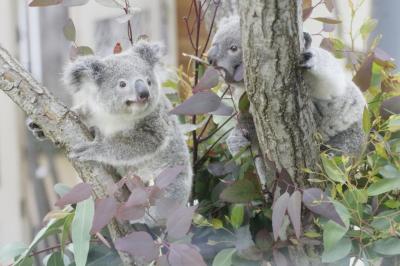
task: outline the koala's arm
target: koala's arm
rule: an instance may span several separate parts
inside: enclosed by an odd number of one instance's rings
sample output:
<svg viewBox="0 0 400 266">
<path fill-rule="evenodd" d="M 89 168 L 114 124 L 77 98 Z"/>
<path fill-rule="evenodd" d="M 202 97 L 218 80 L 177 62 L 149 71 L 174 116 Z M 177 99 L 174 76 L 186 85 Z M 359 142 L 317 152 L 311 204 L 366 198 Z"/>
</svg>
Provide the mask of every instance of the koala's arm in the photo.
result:
<svg viewBox="0 0 400 266">
<path fill-rule="evenodd" d="M 159 118 L 150 118 L 144 123 L 139 125 L 134 129 L 121 132 L 113 136 L 104 138 L 97 136 L 93 142 L 84 143 L 74 148 L 70 156 L 79 160 L 86 161 L 96 161 L 109 164 L 115 166 L 131 165 L 141 161 L 151 156 L 161 149 L 167 144 L 169 128 L 166 122 Z"/>
</svg>

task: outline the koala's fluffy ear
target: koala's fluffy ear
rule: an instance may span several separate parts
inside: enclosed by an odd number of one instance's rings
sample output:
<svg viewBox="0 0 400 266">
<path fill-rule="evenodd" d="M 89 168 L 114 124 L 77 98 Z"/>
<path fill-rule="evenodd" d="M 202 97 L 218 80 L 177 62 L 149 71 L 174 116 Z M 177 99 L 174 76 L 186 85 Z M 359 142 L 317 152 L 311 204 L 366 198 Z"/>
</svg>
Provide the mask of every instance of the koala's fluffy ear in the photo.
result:
<svg viewBox="0 0 400 266">
<path fill-rule="evenodd" d="M 160 43 L 151 42 L 143 41 L 139 41 L 134 45 L 133 50 L 136 53 L 143 59 L 153 66 L 159 62 L 160 60 L 164 55 L 164 46 Z"/>
<path fill-rule="evenodd" d="M 102 75 L 106 67 L 100 58 L 93 56 L 85 56 L 77 59 L 73 62 L 67 65 L 64 71 L 63 78 L 65 84 L 75 92 L 79 90 L 84 82 L 88 82 L 92 81 L 96 83 L 100 83 L 103 75 Z"/>
</svg>

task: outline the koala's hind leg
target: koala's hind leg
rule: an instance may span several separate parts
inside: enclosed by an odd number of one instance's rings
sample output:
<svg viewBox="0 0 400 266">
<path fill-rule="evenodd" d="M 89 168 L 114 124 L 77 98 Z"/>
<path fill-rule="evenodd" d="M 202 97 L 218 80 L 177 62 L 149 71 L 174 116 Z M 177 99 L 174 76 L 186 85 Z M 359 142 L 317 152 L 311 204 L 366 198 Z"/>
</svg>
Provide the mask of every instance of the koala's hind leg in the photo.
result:
<svg viewBox="0 0 400 266">
<path fill-rule="evenodd" d="M 333 148 L 329 151 L 335 155 L 348 154 L 353 155 L 357 155 L 361 153 L 364 147 L 366 137 L 363 131 L 361 123 L 355 123 L 347 129 L 332 137 L 325 144 Z M 322 150 L 327 149 L 326 145 L 325 147 L 322 147 Z"/>
<path fill-rule="evenodd" d="M 27 118 L 26 120 L 26 124 L 28 129 L 35 137 L 37 139 L 40 141 L 42 141 L 46 139 L 46 137 L 43 131 L 40 126 L 35 123 L 31 118 Z"/>
</svg>

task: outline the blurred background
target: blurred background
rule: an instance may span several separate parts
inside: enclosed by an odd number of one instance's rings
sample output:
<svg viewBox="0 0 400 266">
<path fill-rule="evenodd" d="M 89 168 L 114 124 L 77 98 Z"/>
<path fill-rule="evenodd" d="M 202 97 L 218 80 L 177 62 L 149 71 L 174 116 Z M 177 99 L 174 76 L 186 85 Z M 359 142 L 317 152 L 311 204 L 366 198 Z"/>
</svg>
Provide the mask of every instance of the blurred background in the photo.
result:
<svg viewBox="0 0 400 266">
<path fill-rule="evenodd" d="M 63 66 L 68 62 L 71 43 L 63 36 L 63 27 L 71 17 L 77 30 L 77 44 L 91 46 L 97 55 L 111 54 L 116 43 L 120 42 L 123 48 L 129 47 L 126 23 L 119 23 L 116 18 L 124 14 L 121 9 L 104 7 L 92 0 L 84 6 L 68 7 L 60 5 L 42 8 L 28 7 L 29 0 L 0 0 L 0 44 L 19 60 L 23 66 L 31 72 L 35 78 L 46 86 L 51 92 L 68 105 L 70 100 L 60 81 Z M 53 187 L 57 183 L 63 183 L 71 186 L 80 181 L 64 155 L 60 153 L 48 142 L 37 142 L 25 128 L 25 116 L 4 94 L 0 93 L 0 246 L 12 242 L 23 242 L 28 243 L 43 224 L 42 219 L 52 209 L 56 198 Z M 192 53 L 183 18 L 188 12 L 190 1 L 186 0 L 133 0 L 132 4 L 140 9 L 131 20 L 134 36 L 147 35 L 152 40 L 160 41 L 165 44 L 167 52 L 165 63 L 173 69 L 182 65 L 186 68 L 187 60 L 181 53 Z M 376 32 L 384 35 L 380 47 L 396 59 L 400 59 L 400 19 L 400 0 L 365 0 L 354 22 L 354 28 L 358 29 L 368 17 L 376 18 L 379 22 Z M 337 0 L 336 17 L 343 21 L 333 33 L 348 41 L 350 13 L 346 0 Z M 304 25 L 306 32 L 319 33 L 322 24 L 309 19 Z M 324 9 L 314 11 L 313 16 L 333 17 Z M 364 44 L 360 42 L 355 44 L 360 50 Z M 207 38 L 207 31 L 203 30 L 202 38 Z M 314 43 L 320 41 L 320 36 L 315 36 Z M 364 0 L 353 0 L 360 3 Z"/>
</svg>

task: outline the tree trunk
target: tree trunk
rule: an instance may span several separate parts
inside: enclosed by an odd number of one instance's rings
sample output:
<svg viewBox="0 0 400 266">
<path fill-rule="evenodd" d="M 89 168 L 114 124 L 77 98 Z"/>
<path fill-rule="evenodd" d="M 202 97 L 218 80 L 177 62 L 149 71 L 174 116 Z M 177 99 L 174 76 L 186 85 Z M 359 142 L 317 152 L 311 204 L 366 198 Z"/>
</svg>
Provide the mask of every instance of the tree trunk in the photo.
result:
<svg viewBox="0 0 400 266">
<path fill-rule="evenodd" d="M 294 0 L 253 0 L 250 6 L 247 1 L 240 1 L 242 43 L 244 55 L 246 89 L 252 106 L 252 111 L 259 141 L 263 154 L 265 162 L 272 161 L 276 164 L 278 171 L 286 169 L 292 179 L 298 186 L 302 186 L 308 177 L 302 169 L 307 168 L 314 169 L 317 159 L 319 149 L 313 137 L 316 128 L 312 110 L 312 104 L 303 81 L 301 70 L 298 66 L 303 36 L 302 32 L 301 11 L 301 2 Z"/>
<path fill-rule="evenodd" d="M 0 45 L 0 90 L 2 90 L 36 123 L 41 127 L 48 138 L 54 143 L 67 153 L 76 145 L 84 141 L 89 141 L 91 137 L 88 130 L 75 114 L 62 104 L 57 101 L 48 91 L 32 78 L 30 74 L 24 70 L 20 64 L 4 49 Z M 83 181 L 91 184 L 96 198 L 103 198 L 107 196 L 107 186 L 119 178 L 112 169 L 109 169 L 100 164 L 93 162 L 82 162 L 71 160 L 71 162 Z M 113 239 L 122 237 L 132 231 L 132 228 L 128 222 L 120 223 L 114 220 L 107 226 Z M 135 260 L 125 253 L 119 252 L 124 265 L 133 265 Z M 129 193 L 125 190 L 115 197 L 120 201 L 126 201 L 128 197 Z"/>
</svg>

